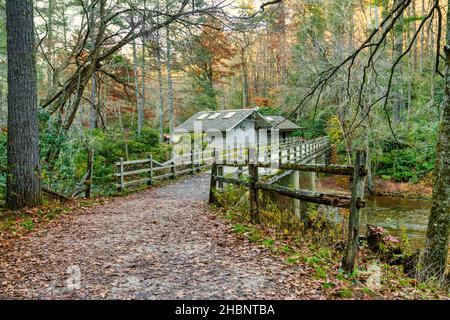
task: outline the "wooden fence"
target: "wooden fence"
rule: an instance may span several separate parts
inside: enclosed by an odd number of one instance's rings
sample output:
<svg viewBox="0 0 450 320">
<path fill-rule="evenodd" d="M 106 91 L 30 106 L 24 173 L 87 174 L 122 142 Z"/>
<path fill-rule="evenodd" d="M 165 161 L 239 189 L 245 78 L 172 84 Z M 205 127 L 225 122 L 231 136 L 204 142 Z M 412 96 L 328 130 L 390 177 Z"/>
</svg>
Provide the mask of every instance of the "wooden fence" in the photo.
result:
<svg viewBox="0 0 450 320">
<path fill-rule="evenodd" d="M 119 158 L 119 160 L 116 164 L 118 171 L 115 175 L 117 176 L 118 182 L 116 186 L 120 192 L 123 192 L 127 187 L 135 185 L 144 184 L 150 185 L 159 180 L 168 179 L 166 178 L 174 179 L 178 176 L 186 174 L 194 174 L 211 165 L 211 164 L 207 162 L 213 159 L 211 156 L 207 158 L 200 158 L 201 153 L 190 153 L 191 161 L 188 163 L 185 162 L 178 164 L 172 159 L 163 163 L 153 160 L 152 156 L 146 159 L 124 161 L 124 158 Z M 128 170 L 133 166 L 137 166 L 141 168 Z M 142 176 L 143 174 L 147 176 L 144 179 Z M 127 178 L 132 178 L 132 180 L 127 180 Z"/>
<path fill-rule="evenodd" d="M 47 186 L 43 185 L 41 189 L 47 195 L 53 198 L 56 198 L 60 200 L 67 201 L 74 198 L 80 194 L 84 193 L 86 198 L 90 198 L 91 194 L 93 174 L 94 158 L 94 149 L 87 149 L 87 167 L 86 172 L 84 176 L 81 181 L 77 184 L 77 188 L 74 192 L 69 195 L 65 195 L 55 191 L 51 189 Z M 7 170 L 5 166 L 0 165 L 0 173 L 6 174 Z M 0 183 L 0 187 L 6 188 L 5 184 Z"/>
<path fill-rule="evenodd" d="M 245 164 L 248 168 L 249 177 L 245 180 L 241 179 L 229 178 L 223 175 L 224 167 L 238 167 L 242 166 L 235 163 L 223 163 L 219 164 L 216 160 L 212 163 L 210 184 L 209 203 L 217 204 L 215 194 L 220 187 L 225 183 L 248 187 L 250 199 L 250 216 L 254 222 L 259 222 L 259 203 L 258 190 L 263 190 L 272 191 L 284 196 L 308 202 L 325 205 L 350 209 L 350 213 L 347 245 L 345 255 L 343 259 L 343 267 L 345 271 L 349 273 L 353 272 L 358 243 L 358 236 L 360 216 L 360 209 L 365 206 L 364 197 L 364 184 L 367 173 L 366 154 L 364 150 L 358 150 L 356 154 L 354 166 L 342 165 L 316 164 L 294 163 L 289 163 L 283 164 L 283 157 L 279 158 L 278 168 L 288 170 L 324 173 L 342 175 L 347 175 L 352 177 L 351 196 L 339 195 L 306 190 L 294 189 L 274 184 L 264 183 L 260 182 L 258 178 L 258 168 L 269 168 L 271 164 L 257 162 L 258 157 L 251 154 L 256 154 L 256 150 L 251 150 Z M 216 154 L 215 159 L 219 156 Z"/>
<path fill-rule="evenodd" d="M 132 160 L 126 161 L 120 157 L 116 163 L 117 169 L 116 177 L 117 181 L 116 188 L 122 193 L 127 187 L 146 184 L 150 185 L 159 180 L 168 179 L 173 179 L 178 176 L 186 174 L 194 174 L 205 168 L 210 167 L 214 157 L 214 150 L 210 150 L 199 152 L 191 152 L 186 154 L 176 155 L 183 160 L 182 163 L 176 163 L 173 158 L 163 163 L 154 160 L 151 155 L 145 159 Z M 271 161 L 275 159 L 281 163 L 301 161 L 307 161 L 311 158 L 321 154 L 328 148 L 329 143 L 328 138 L 323 137 L 303 142 L 302 138 L 292 137 L 286 139 L 279 146 L 277 155 L 272 155 L 272 148 L 270 146 L 263 146 L 256 148 L 257 152 L 257 157 L 265 161 Z M 221 150 L 221 156 L 225 159 L 231 157 L 238 162 L 240 158 L 243 164 L 248 156 L 250 147 L 233 149 L 229 147 Z"/>
</svg>

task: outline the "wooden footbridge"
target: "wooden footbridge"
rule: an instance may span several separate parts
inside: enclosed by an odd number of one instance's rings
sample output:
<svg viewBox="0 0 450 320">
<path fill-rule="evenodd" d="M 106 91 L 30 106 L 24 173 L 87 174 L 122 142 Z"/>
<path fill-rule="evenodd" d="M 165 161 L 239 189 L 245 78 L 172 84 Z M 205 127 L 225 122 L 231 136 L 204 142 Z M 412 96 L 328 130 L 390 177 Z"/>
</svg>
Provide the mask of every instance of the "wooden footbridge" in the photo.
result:
<svg viewBox="0 0 450 320">
<path fill-rule="evenodd" d="M 217 204 L 215 195 L 222 190 L 225 184 L 231 184 L 248 187 L 250 202 L 250 214 L 254 222 L 259 222 L 259 190 L 274 192 L 298 200 L 331 206 L 350 209 L 347 249 L 343 261 L 343 269 L 350 273 L 353 271 L 355 258 L 357 253 L 360 210 L 365 206 L 364 197 L 365 178 L 367 174 L 366 153 L 362 150 L 357 150 L 354 165 L 344 165 L 330 164 L 330 144 L 327 136 L 305 141 L 300 138 L 290 138 L 277 145 L 257 146 L 250 146 L 243 148 L 211 148 L 198 152 L 191 151 L 187 153 L 174 154 L 172 159 L 163 163 L 153 160 L 151 156 L 147 159 L 127 161 L 120 159 L 116 164 L 118 168 L 116 175 L 118 179 L 117 188 L 121 191 L 130 186 L 144 184 L 150 185 L 159 180 L 168 179 L 174 179 L 178 176 L 189 174 L 193 174 L 210 167 L 211 171 L 209 203 Z M 277 184 L 281 177 L 287 174 L 300 172 L 321 173 L 352 176 L 351 196 L 326 193 L 303 189 L 298 185 L 294 188 L 290 188 Z"/>
<path fill-rule="evenodd" d="M 205 149 L 200 152 L 174 153 L 171 159 L 162 163 L 155 160 L 151 157 L 144 159 L 125 161 L 122 157 L 116 164 L 118 169 L 116 176 L 118 180 L 117 187 L 119 191 L 123 191 L 128 187 L 143 184 L 149 185 L 164 179 L 173 179 L 179 176 L 189 174 L 194 174 L 202 170 L 211 167 L 212 163 L 231 162 L 236 164 L 237 170 L 232 170 L 242 174 L 248 168 L 247 164 L 249 156 L 257 158 L 259 163 L 264 163 L 264 175 L 273 175 L 276 181 L 277 173 L 288 166 L 293 163 L 309 163 L 321 157 L 328 159 L 330 145 L 327 137 L 323 137 L 310 140 L 305 140 L 301 138 L 294 137 L 288 138 L 279 144 L 273 145 L 239 147 L 232 149 L 229 146 L 225 148 L 211 147 Z M 280 165 L 285 166 L 277 168 Z"/>
</svg>

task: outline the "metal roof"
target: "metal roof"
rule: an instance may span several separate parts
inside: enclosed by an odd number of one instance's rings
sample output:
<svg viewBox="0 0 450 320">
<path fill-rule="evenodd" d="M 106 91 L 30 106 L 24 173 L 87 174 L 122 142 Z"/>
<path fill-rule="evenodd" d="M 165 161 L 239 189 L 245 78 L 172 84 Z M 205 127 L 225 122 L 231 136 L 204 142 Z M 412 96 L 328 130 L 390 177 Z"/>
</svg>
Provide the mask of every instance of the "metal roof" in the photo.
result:
<svg viewBox="0 0 450 320">
<path fill-rule="evenodd" d="M 265 116 L 265 118 L 269 121 L 278 129 L 282 131 L 290 131 L 302 129 L 301 127 L 286 118 L 282 116 L 274 115 Z"/>
<path fill-rule="evenodd" d="M 175 128 L 175 130 L 186 130 L 189 132 L 194 132 L 194 122 L 198 121 L 202 123 L 202 131 L 204 132 L 210 129 L 217 129 L 221 131 L 227 131 L 232 129 L 238 125 L 238 124 L 247 119 L 254 119 L 257 123 L 257 128 L 269 128 L 273 126 L 267 119 L 254 109 L 233 109 L 229 110 L 205 111 L 197 112 L 185 121 Z M 232 112 L 236 113 L 230 117 L 226 117 L 226 115 Z M 221 114 L 214 117 L 210 117 L 217 113 Z"/>
</svg>

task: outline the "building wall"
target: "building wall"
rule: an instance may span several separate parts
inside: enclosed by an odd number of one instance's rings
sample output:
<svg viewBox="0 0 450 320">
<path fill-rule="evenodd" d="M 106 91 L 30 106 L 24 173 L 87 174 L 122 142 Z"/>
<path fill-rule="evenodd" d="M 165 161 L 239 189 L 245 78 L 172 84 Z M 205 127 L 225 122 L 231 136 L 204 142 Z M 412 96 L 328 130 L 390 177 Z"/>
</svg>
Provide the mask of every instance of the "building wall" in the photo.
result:
<svg viewBox="0 0 450 320">
<path fill-rule="evenodd" d="M 255 146 L 257 141 L 257 134 L 255 130 L 255 121 L 249 119 L 242 122 L 232 130 L 226 132 L 226 147 L 228 146 L 236 148 L 236 147 L 249 145 L 250 146 Z"/>
</svg>

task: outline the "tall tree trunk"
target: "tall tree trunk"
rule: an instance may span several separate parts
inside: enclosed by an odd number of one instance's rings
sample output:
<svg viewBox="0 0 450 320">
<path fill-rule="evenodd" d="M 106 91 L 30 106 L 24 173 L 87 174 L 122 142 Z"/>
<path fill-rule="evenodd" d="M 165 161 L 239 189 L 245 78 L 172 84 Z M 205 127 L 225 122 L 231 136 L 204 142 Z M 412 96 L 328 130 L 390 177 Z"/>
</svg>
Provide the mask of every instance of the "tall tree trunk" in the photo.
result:
<svg viewBox="0 0 450 320">
<path fill-rule="evenodd" d="M 156 32 L 156 40 L 157 44 L 156 49 L 156 65 L 158 77 L 159 97 L 159 102 L 158 107 L 159 111 L 158 118 L 160 134 L 160 141 L 164 140 L 163 139 L 164 129 L 164 100 L 163 89 L 162 66 L 162 52 L 160 34 L 159 28 Z M 159 8 L 159 0 L 156 0 L 156 7 Z M 157 17 L 156 22 L 159 23 L 159 17 Z"/>
<path fill-rule="evenodd" d="M 145 97 L 146 89 L 145 75 L 146 73 L 145 48 L 145 38 L 144 35 L 141 39 L 142 43 L 141 52 L 142 55 L 141 60 L 141 109 L 142 107 L 140 118 L 141 116 L 141 131 L 144 126 L 145 122 L 145 113 L 146 101 Z M 144 0 L 144 5 L 143 18 L 144 22 L 146 19 L 146 11 L 147 5 L 146 0 Z M 142 32 L 145 32 L 146 28 L 145 27 L 145 22 L 142 25 Z"/>
<path fill-rule="evenodd" d="M 417 29 L 417 25 L 415 20 L 416 14 L 416 1 L 412 1 L 411 6 L 411 14 L 413 19 L 412 24 L 411 37 L 412 39 L 412 35 L 415 34 L 415 33 Z M 418 44 L 416 39 L 414 46 L 413 44 L 413 53 L 412 62 L 413 70 L 415 71 L 417 66 L 418 54 Z"/>
<path fill-rule="evenodd" d="M 33 0 L 6 0 L 7 31 L 8 71 L 8 108 L 7 167 L 8 171 L 7 182 L 7 206 L 12 209 L 19 209 L 29 206 L 37 206 L 42 204 L 39 156 L 39 142 L 37 92 L 36 59 L 33 14 Z"/>
<path fill-rule="evenodd" d="M 404 107 L 403 94 L 403 80 L 402 78 L 403 74 L 402 65 L 400 62 L 397 66 L 396 79 L 393 90 L 394 104 L 393 113 L 393 117 L 394 123 L 399 123 L 401 120 L 401 115 Z M 402 11 L 395 27 L 394 38 L 394 55 L 393 57 L 394 61 L 400 56 L 402 55 L 403 51 L 403 11 Z M 398 6 L 403 0 L 394 0 L 394 6 Z"/>
<path fill-rule="evenodd" d="M 420 36 L 420 43 L 421 41 L 420 50 L 419 70 L 420 73 L 423 73 L 424 67 L 425 47 L 425 28 L 422 28 Z M 425 0 L 422 0 L 422 4 L 421 9 L 422 16 L 426 14 L 425 7 Z"/>
<path fill-rule="evenodd" d="M 286 75 L 287 72 L 286 67 L 286 10 L 284 2 L 281 2 L 278 7 L 276 13 L 277 14 L 276 19 L 274 31 L 279 40 L 278 45 L 277 52 L 275 55 L 278 70 L 279 74 L 279 84 L 284 85 L 286 81 L 287 76 Z"/>
<path fill-rule="evenodd" d="M 435 68 L 431 62 L 431 69 L 430 67 L 431 73 L 430 71 L 431 76 L 430 91 L 431 100 L 434 101 L 435 91 L 435 80 L 436 72 Z M 431 48 L 435 48 L 435 38 L 434 33 L 435 23 L 433 20 L 430 24 L 430 32 L 429 36 L 430 40 L 430 46 Z M 435 50 L 431 49 L 433 50 L 430 50 L 429 61 L 435 61 Z"/>
<path fill-rule="evenodd" d="M 242 78 L 243 102 L 243 108 L 249 108 L 250 106 L 250 96 L 248 80 L 248 73 L 246 60 L 245 55 L 245 49 L 242 48 L 241 51 L 242 74 Z"/>
<path fill-rule="evenodd" d="M 98 128 L 98 113 L 96 109 L 96 100 L 97 82 L 95 68 L 91 78 L 91 91 L 90 104 L 89 125 L 90 129 Z M 89 19 L 89 23 L 91 42 L 91 51 L 95 50 L 96 43 L 95 20 L 95 0 L 91 0 L 91 7 Z"/>
<path fill-rule="evenodd" d="M 171 58 L 171 53 L 170 32 L 169 27 L 166 27 L 166 40 L 167 44 L 166 59 L 167 76 L 168 94 L 168 102 L 169 124 L 169 130 L 171 135 L 170 142 L 171 144 L 173 141 L 173 136 L 172 138 L 173 133 L 174 123 L 174 105 L 173 86 L 172 81 Z"/>
<path fill-rule="evenodd" d="M 158 112 L 159 127 L 160 133 L 160 138 L 162 142 L 164 131 L 164 106 L 163 85 L 162 70 L 161 53 L 161 49 L 159 46 L 159 37 L 158 39 L 158 46 L 156 56 L 156 64 L 158 76 L 159 99 Z"/>
<path fill-rule="evenodd" d="M 3 99 L 3 82 L 4 84 L 2 77 L 3 73 L 3 69 L 0 65 L 0 126 L 4 125 L 3 124 L 3 120 L 5 119 L 6 121 L 6 117 L 4 118 L 2 117 L 6 114 L 5 112 Z"/>
<path fill-rule="evenodd" d="M 94 129 L 98 127 L 98 116 L 96 108 L 96 99 L 97 83 L 97 79 L 95 73 L 92 75 L 91 82 L 91 87 L 90 106 L 89 127 L 90 129 Z"/>
<path fill-rule="evenodd" d="M 138 75 L 138 62 L 136 46 L 136 41 L 132 41 L 133 61 L 133 69 L 134 73 L 135 91 L 136 102 L 137 116 L 137 132 L 140 137 L 144 122 L 144 113 L 142 101 L 142 94 L 139 89 L 140 89 Z"/>
<path fill-rule="evenodd" d="M 54 82 L 53 75 L 53 71 L 52 67 L 53 63 L 54 45 L 53 28 L 54 0 L 48 0 L 48 17 L 47 28 L 48 32 L 47 37 L 48 44 L 47 57 L 48 61 L 47 72 L 47 82 L 48 86 L 52 86 Z"/>
<path fill-rule="evenodd" d="M 433 199 L 432 206 L 427 229 L 425 250 L 423 260 L 423 277 L 428 279 L 433 278 L 443 282 L 447 260 L 449 240 L 450 222 L 450 15 L 447 15 L 447 31 L 445 51 L 445 76 L 443 108 L 441 118 L 438 136 L 438 141 L 436 149 L 436 159 L 434 172 Z M 447 6 L 450 10 L 450 0 L 448 0 Z"/>
</svg>

